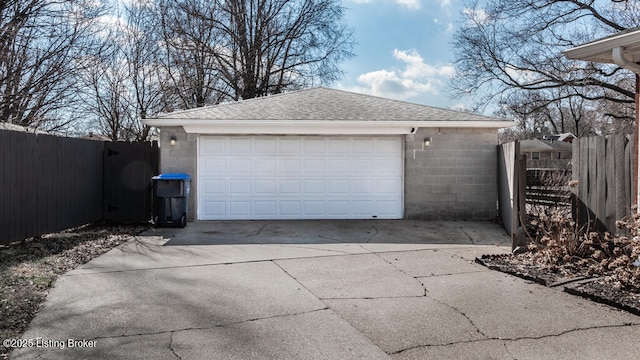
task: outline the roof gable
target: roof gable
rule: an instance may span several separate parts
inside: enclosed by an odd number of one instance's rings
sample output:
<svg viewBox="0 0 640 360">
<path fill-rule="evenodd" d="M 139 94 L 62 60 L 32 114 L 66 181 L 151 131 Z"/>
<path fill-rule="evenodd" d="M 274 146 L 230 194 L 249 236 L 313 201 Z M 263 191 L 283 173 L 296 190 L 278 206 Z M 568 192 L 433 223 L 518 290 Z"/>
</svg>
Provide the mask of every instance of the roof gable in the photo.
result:
<svg viewBox="0 0 640 360">
<path fill-rule="evenodd" d="M 160 115 L 157 119 L 226 120 L 284 121 L 288 120 L 305 121 L 436 121 L 495 121 L 500 119 L 470 113 L 439 108 L 345 91 L 321 87 L 317 87 L 287 93 L 187 110 Z"/>
</svg>

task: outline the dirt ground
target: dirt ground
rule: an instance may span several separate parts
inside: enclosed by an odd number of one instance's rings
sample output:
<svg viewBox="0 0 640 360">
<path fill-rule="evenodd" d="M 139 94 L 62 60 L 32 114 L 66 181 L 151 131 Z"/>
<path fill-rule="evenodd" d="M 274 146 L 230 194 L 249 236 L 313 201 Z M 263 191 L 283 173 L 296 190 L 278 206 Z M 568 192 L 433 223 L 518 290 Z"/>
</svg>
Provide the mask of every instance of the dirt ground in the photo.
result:
<svg viewBox="0 0 640 360">
<path fill-rule="evenodd" d="M 44 302 L 49 291 L 59 276 L 127 241 L 147 228 L 146 226 L 99 226 L 91 225 L 13 243 L 8 245 L 0 245 L 0 339 L 19 339 Z M 0 359 L 8 359 L 11 350 L 0 345 Z"/>
</svg>

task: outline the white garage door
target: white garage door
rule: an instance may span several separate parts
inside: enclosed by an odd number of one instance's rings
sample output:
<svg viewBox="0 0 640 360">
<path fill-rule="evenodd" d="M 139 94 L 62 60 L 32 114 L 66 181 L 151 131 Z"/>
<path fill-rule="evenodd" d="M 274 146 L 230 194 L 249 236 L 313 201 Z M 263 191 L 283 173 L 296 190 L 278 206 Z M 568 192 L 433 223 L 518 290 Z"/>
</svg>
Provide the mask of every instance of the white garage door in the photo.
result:
<svg viewBox="0 0 640 360">
<path fill-rule="evenodd" d="M 203 136 L 199 137 L 198 184 L 198 217 L 202 220 L 237 219 L 363 219 L 372 218 L 395 219 L 402 218 L 403 170 L 402 141 L 399 136 L 350 137 L 295 136 Z"/>
</svg>

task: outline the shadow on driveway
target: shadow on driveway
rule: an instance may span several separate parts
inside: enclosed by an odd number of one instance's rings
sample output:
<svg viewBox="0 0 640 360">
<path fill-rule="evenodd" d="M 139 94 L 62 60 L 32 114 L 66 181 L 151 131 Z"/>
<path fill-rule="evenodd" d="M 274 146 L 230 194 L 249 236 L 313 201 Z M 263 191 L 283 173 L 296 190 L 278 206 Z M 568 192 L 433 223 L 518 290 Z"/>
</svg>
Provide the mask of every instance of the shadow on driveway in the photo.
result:
<svg viewBox="0 0 640 360">
<path fill-rule="evenodd" d="M 490 245 L 510 246 L 510 239 L 503 229 L 497 224 L 487 221 L 431 221 L 409 220 L 274 220 L 270 221 L 202 221 L 190 222 L 186 228 L 161 228 L 151 229 L 140 235 L 147 236 L 160 236 L 169 240 L 163 245 L 223 245 L 246 244 L 313 244 L 348 243 L 373 243 Z"/>
</svg>

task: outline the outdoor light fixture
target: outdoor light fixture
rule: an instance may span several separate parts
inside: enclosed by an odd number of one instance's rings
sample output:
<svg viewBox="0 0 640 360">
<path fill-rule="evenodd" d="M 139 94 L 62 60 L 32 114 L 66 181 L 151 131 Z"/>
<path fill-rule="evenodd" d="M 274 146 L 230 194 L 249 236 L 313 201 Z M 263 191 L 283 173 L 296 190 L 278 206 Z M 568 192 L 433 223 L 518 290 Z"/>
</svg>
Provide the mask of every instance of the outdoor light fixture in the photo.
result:
<svg viewBox="0 0 640 360">
<path fill-rule="evenodd" d="M 170 145 L 172 146 L 176 145 L 177 141 L 177 140 L 176 136 L 172 136 L 170 139 Z"/>
<path fill-rule="evenodd" d="M 429 147 L 430 146 L 432 142 L 432 138 L 430 137 L 425 137 L 422 142 L 422 148 L 420 149 L 414 149 L 413 152 L 413 157 L 415 160 L 416 156 L 416 152 L 419 151 L 425 151 L 427 147 Z"/>
</svg>

